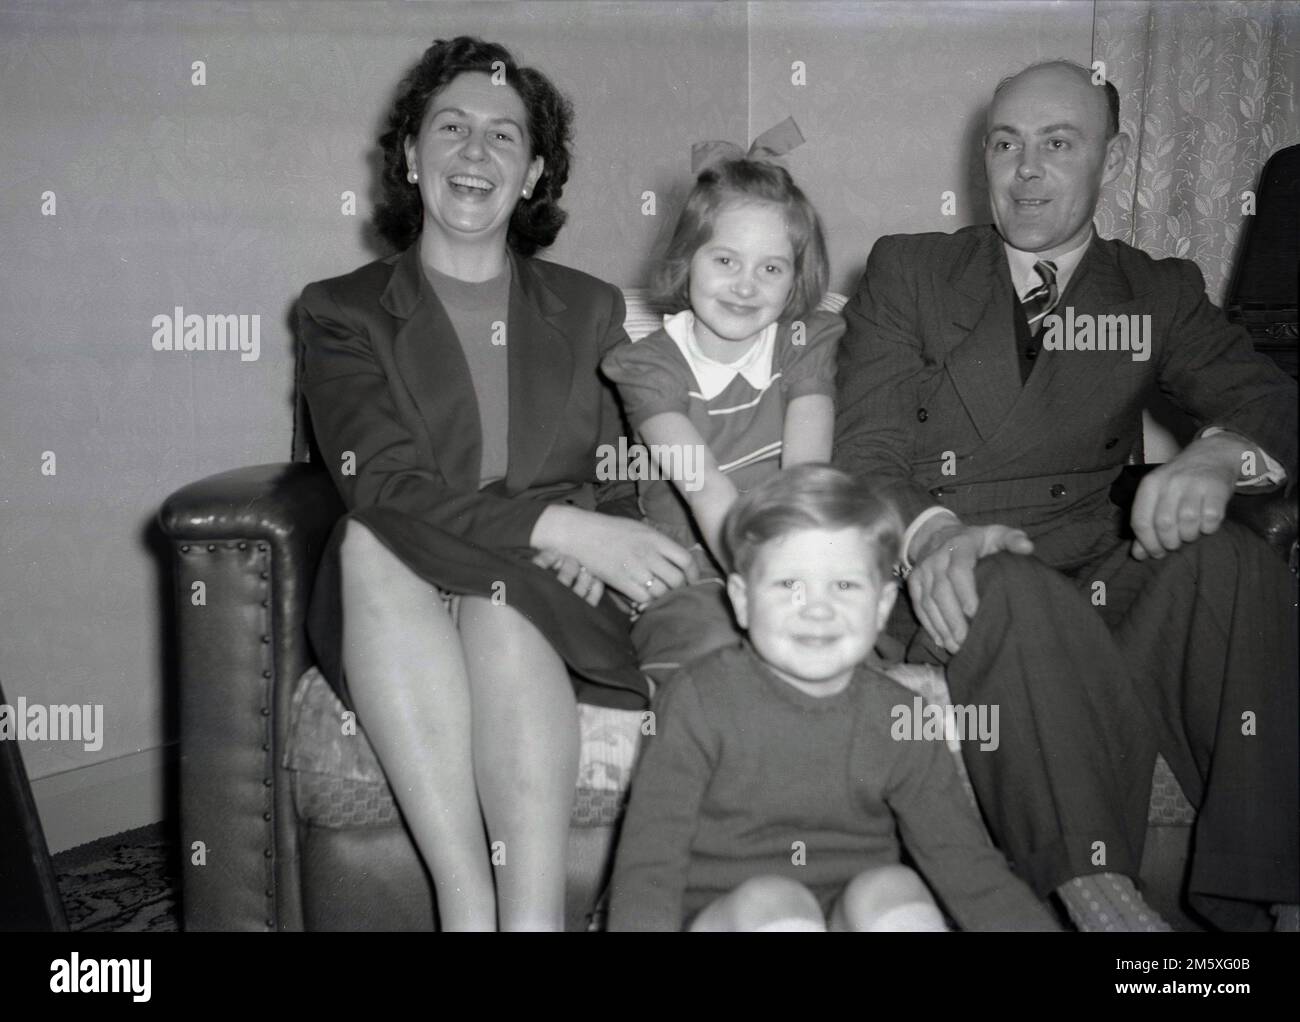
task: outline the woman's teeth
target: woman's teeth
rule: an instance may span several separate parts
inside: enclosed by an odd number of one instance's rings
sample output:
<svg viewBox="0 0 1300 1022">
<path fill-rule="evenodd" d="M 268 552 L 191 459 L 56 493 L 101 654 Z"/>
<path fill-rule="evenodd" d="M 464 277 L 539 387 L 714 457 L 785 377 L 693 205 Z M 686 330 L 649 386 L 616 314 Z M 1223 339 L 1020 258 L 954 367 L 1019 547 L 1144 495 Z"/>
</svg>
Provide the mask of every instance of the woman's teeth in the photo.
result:
<svg viewBox="0 0 1300 1022">
<path fill-rule="evenodd" d="M 449 179 L 452 187 L 459 191 L 483 194 L 490 192 L 495 186 L 485 179 L 466 175 L 456 175 Z"/>
</svg>

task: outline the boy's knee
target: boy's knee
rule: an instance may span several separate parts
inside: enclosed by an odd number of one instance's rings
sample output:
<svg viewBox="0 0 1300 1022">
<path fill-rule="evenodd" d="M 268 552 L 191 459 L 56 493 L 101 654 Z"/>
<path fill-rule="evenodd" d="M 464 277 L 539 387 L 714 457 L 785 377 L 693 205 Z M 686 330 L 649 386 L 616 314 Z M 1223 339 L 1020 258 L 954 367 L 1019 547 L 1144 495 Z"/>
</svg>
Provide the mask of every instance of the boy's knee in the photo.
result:
<svg viewBox="0 0 1300 1022">
<path fill-rule="evenodd" d="M 946 929 L 942 916 L 927 887 L 914 871 L 902 865 L 889 865 L 860 874 L 848 884 L 837 906 L 833 922 L 836 928 L 856 930 L 895 931 L 941 931 Z"/>
<path fill-rule="evenodd" d="M 751 878 L 735 889 L 733 896 L 744 929 L 756 929 L 776 923 L 798 920 L 821 923 L 823 918 L 820 906 L 812 893 L 800 883 L 780 876 L 769 875 Z"/>
<path fill-rule="evenodd" d="M 856 876 L 847 886 L 842 896 L 846 909 L 857 912 L 864 911 L 877 912 L 899 903 L 931 900 L 929 891 L 916 873 L 911 869 L 899 863 L 867 871 Z"/>
</svg>

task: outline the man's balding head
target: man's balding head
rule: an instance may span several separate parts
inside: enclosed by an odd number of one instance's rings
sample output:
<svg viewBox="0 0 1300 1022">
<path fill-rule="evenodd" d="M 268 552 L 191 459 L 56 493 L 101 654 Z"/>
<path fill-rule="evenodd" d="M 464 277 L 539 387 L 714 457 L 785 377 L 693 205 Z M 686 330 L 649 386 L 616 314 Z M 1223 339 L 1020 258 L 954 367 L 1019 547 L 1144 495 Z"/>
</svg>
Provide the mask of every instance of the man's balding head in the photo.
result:
<svg viewBox="0 0 1300 1022">
<path fill-rule="evenodd" d="M 1090 69 L 1071 61 L 1058 59 L 1036 63 L 1002 79 L 994 89 L 994 100 L 1008 86 L 1025 76 L 1029 76 L 1041 71 L 1052 69 L 1068 74 L 1072 74 L 1091 89 L 1101 94 L 1106 105 L 1106 136 L 1108 140 L 1120 132 L 1120 101 L 1118 91 L 1114 84 L 1107 79 L 1100 86 L 1092 84 L 1093 73 Z"/>
<path fill-rule="evenodd" d="M 1000 82 L 988 110 L 984 155 L 995 222 L 1004 240 L 1014 247 L 1049 260 L 1081 244 L 1089 235 L 1102 184 L 1113 179 L 1123 168 L 1129 139 L 1118 131 L 1118 97 L 1112 85 L 1094 86 L 1089 70 L 1067 61 L 1052 61 L 1031 66 Z"/>
</svg>

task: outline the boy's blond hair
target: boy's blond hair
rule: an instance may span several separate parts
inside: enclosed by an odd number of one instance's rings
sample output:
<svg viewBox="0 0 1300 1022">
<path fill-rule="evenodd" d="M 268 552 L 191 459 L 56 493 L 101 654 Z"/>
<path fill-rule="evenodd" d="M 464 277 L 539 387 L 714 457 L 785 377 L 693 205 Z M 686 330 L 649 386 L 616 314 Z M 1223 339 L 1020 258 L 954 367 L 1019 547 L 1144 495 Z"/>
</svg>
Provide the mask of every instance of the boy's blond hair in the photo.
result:
<svg viewBox="0 0 1300 1022">
<path fill-rule="evenodd" d="M 872 549 L 879 580 L 888 579 L 898 558 L 903 530 L 901 518 L 893 503 L 869 486 L 830 465 L 808 463 L 786 469 L 740 497 L 732 506 L 723 524 L 723 540 L 734 571 L 746 575 L 760 545 L 801 529 L 825 529 L 860 528 Z"/>
</svg>

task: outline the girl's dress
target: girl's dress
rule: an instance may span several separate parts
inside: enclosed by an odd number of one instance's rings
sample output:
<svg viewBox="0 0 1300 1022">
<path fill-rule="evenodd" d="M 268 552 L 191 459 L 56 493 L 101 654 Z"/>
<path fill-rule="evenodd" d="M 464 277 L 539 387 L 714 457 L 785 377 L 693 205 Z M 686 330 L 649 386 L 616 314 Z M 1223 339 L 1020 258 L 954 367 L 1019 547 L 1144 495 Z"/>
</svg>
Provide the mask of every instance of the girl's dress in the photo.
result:
<svg viewBox="0 0 1300 1022">
<path fill-rule="evenodd" d="M 602 370 L 617 384 L 631 427 L 638 431 L 648 418 L 667 411 L 683 413 L 697 429 L 719 466 L 742 494 L 780 470 L 785 410 L 794 398 L 818 393 L 833 397 L 836 347 L 846 327 L 840 316 L 818 310 L 802 321 L 772 323 L 739 361 L 727 365 L 704 354 L 695 337 L 693 312 L 686 310 L 664 319 L 664 327 L 639 341 L 620 344 L 602 360 Z M 634 623 L 631 635 L 644 671 L 661 683 L 680 666 L 713 650 L 736 644 L 740 638 L 727 600 L 723 573 L 706 549 L 684 497 L 669 479 L 638 480 L 638 493 L 644 520 L 692 551 L 701 581 L 671 591 L 645 608 Z M 678 452 L 677 467 L 691 469 L 699 463 L 689 452 Z"/>
</svg>

